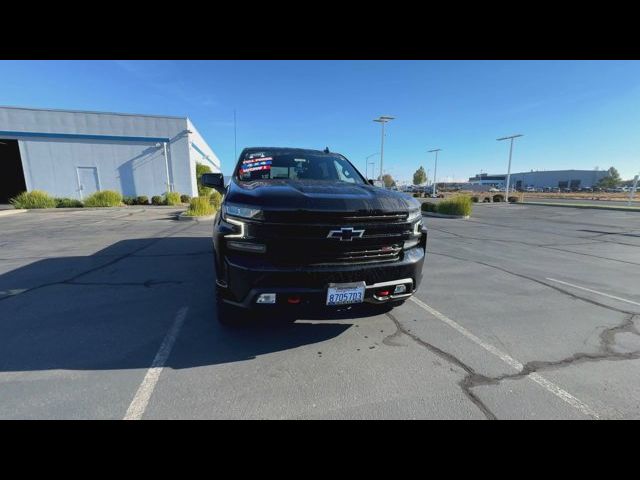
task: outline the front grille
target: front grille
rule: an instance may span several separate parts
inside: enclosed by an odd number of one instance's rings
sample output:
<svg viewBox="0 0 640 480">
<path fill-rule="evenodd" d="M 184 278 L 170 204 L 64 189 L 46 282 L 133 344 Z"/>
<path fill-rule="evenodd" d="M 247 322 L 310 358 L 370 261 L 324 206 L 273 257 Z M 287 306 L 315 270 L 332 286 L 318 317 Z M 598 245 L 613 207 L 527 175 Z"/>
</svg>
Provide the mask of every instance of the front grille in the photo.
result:
<svg viewBox="0 0 640 480">
<path fill-rule="evenodd" d="M 406 220 L 408 215 L 406 212 L 382 212 L 376 210 L 372 211 L 352 212 L 325 212 L 303 211 L 269 211 L 265 212 L 265 220 L 270 223 L 301 224 L 311 225 L 316 224 L 326 225 L 355 224 L 382 222 L 402 222 Z"/>
<path fill-rule="evenodd" d="M 339 252 L 331 252 L 324 256 L 320 256 L 313 258 L 312 264 L 320 265 L 324 264 L 347 263 L 365 263 L 376 262 L 393 261 L 398 260 L 403 247 L 399 244 L 389 246 L 385 246 L 376 248 L 362 248 Z"/>
<path fill-rule="evenodd" d="M 373 215 L 366 217 L 352 214 L 343 214 L 339 220 L 328 224 L 326 216 L 321 223 L 307 223 L 297 222 L 285 223 L 257 222 L 250 225 L 248 232 L 256 241 L 268 245 L 265 259 L 275 264 L 292 265 L 354 264 L 359 263 L 386 262 L 401 260 L 403 253 L 402 248 L 404 241 L 412 237 L 412 224 L 406 222 L 407 213 Z M 356 236 L 349 240 L 342 240 L 339 234 L 337 238 L 328 238 L 329 232 L 340 231 L 346 227 L 355 230 L 364 230 L 362 236 Z M 359 222 L 352 221 L 350 217 L 357 217 Z"/>
</svg>

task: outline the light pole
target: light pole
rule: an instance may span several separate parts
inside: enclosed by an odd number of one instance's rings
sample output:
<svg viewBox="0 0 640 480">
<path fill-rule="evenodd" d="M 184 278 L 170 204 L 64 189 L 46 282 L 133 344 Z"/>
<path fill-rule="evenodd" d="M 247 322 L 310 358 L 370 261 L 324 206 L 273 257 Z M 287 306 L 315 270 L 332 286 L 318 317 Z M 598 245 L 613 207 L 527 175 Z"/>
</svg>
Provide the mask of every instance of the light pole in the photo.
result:
<svg viewBox="0 0 640 480">
<path fill-rule="evenodd" d="M 436 179 L 437 172 L 437 168 L 438 152 L 442 150 L 439 148 L 437 149 L 429 150 L 428 153 L 432 153 L 435 152 L 435 158 L 434 175 L 432 192 L 432 196 L 435 197 L 436 196 L 437 186 L 437 177 Z"/>
<path fill-rule="evenodd" d="M 372 169 L 372 179 L 376 178 L 375 177 L 375 162 L 369 162 L 368 165 L 371 165 Z"/>
<path fill-rule="evenodd" d="M 381 138 L 381 148 L 380 157 L 381 155 L 380 164 L 380 172 L 379 170 L 380 179 L 382 179 L 383 171 L 383 161 L 384 143 L 384 139 L 385 123 L 386 123 L 396 118 L 395 117 L 389 116 L 385 116 L 383 115 L 378 118 L 373 120 L 375 122 L 382 123 Z"/>
<path fill-rule="evenodd" d="M 635 175 L 634 180 L 634 182 L 630 192 L 629 199 L 627 205 L 630 206 L 632 205 L 632 202 L 636 192 L 638 184 L 639 176 L 640 175 Z"/>
<path fill-rule="evenodd" d="M 510 139 L 510 145 L 509 156 L 508 169 L 506 186 L 505 191 L 505 200 L 508 205 L 508 198 L 510 183 L 510 172 L 512 156 L 513 144 L 514 139 L 523 136 L 522 134 L 515 134 L 515 135 L 504 137 L 498 138 L 497 141 L 501 141 L 505 140 Z"/>
<path fill-rule="evenodd" d="M 158 143 L 156 143 L 156 147 L 162 147 L 163 149 L 163 155 L 165 163 L 166 177 L 167 188 L 167 192 L 171 192 L 171 187 L 169 173 L 168 159 L 167 152 L 167 144 L 168 143 L 164 142 L 162 144 Z"/>
<path fill-rule="evenodd" d="M 365 176 L 368 180 L 368 165 L 371 163 L 368 163 L 368 159 L 374 156 L 379 154 L 379 152 L 377 152 L 375 153 L 370 155 L 366 157 L 365 158 Z"/>
</svg>

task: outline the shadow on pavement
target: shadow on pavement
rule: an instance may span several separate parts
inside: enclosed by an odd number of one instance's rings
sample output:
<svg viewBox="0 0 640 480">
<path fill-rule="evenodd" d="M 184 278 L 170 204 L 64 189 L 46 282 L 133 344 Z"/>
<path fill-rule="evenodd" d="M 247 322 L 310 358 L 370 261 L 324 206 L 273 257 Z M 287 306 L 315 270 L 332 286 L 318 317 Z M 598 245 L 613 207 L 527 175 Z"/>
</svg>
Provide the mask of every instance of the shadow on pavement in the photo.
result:
<svg viewBox="0 0 640 480">
<path fill-rule="evenodd" d="M 181 309 L 188 307 L 187 317 L 166 366 L 170 368 L 185 368 L 234 362 L 332 339 L 351 327 L 349 323 L 314 322 L 294 323 L 289 320 L 259 319 L 242 328 L 225 328 L 215 319 L 214 276 L 211 241 L 210 237 L 163 237 L 120 241 L 90 256 L 43 259 L 0 275 L 0 372 L 14 372 L 58 369 L 75 370 L 111 370 L 148 368 Z M 373 314 L 366 309 L 316 316 L 317 320 L 346 319 Z"/>
</svg>

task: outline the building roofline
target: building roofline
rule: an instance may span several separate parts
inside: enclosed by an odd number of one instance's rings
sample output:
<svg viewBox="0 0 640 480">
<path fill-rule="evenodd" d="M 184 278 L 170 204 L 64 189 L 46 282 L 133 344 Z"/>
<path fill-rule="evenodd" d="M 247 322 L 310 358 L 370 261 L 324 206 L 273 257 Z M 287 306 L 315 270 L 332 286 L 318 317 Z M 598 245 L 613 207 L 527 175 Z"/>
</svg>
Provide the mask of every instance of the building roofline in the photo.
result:
<svg viewBox="0 0 640 480">
<path fill-rule="evenodd" d="M 127 116 L 147 117 L 158 118 L 163 118 L 187 120 L 188 116 L 178 116 L 162 115 L 144 114 L 113 112 L 67 109 L 56 109 L 46 108 L 28 107 L 4 105 L 0 105 L 0 109 L 28 110 L 33 111 L 61 112 L 64 113 L 77 113 L 110 115 Z"/>
</svg>

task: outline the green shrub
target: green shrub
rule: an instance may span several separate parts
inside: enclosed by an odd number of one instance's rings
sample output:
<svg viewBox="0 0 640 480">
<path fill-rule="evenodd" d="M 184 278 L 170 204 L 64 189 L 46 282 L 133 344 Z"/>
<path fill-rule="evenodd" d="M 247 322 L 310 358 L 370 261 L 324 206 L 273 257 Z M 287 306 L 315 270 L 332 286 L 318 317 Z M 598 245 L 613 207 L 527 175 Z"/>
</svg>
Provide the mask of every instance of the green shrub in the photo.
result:
<svg viewBox="0 0 640 480">
<path fill-rule="evenodd" d="M 416 198 L 421 198 L 422 196 L 422 194 L 420 193 L 413 193 L 413 197 Z"/>
<path fill-rule="evenodd" d="M 437 204 L 437 212 L 442 214 L 453 215 L 459 215 L 464 216 L 471 215 L 472 209 L 472 202 L 471 197 L 464 195 L 460 195 L 449 199 L 443 200 Z"/>
<path fill-rule="evenodd" d="M 221 204 L 222 198 L 221 194 L 217 191 L 213 190 L 210 195 L 210 202 L 215 211 L 219 209 Z"/>
<path fill-rule="evenodd" d="M 480 199 L 480 197 L 478 196 L 472 196 L 471 199 L 473 203 L 478 203 Z"/>
<path fill-rule="evenodd" d="M 136 203 L 139 205 L 148 205 L 149 203 L 148 197 L 143 195 L 144 196 L 138 196 L 136 200 Z"/>
<path fill-rule="evenodd" d="M 504 195 L 500 194 L 498 194 L 493 196 L 493 202 L 503 202 L 504 200 Z"/>
<path fill-rule="evenodd" d="M 164 203 L 165 204 L 171 206 L 179 205 L 181 204 L 181 200 L 180 195 L 178 192 L 169 192 L 165 194 Z"/>
<path fill-rule="evenodd" d="M 56 203 L 56 208 L 81 208 L 85 205 L 79 200 L 65 197 L 66 198 L 57 198 L 55 199 Z"/>
<path fill-rule="evenodd" d="M 208 166 L 200 163 L 196 163 L 196 176 L 198 191 L 198 196 L 210 196 L 214 190 L 210 187 L 202 186 L 201 182 L 201 178 L 204 173 L 211 173 L 211 168 Z"/>
<path fill-rule="evenodd" d="M 101 190 L 103 191 L 98 191 L 93 194 L 86 199 L 85 199 L 84 203 L 86 207 L 117 207 L 122 205 L 122 196 L 119 192 L 108 190 Z"/>
<path fill-rule="evenodd" d="M 124 196 L 123 198 L 123 202 L 125 205 L 129 205 L 129 206 L 137 204 L 136 203 L 136 198 L 131 196 Z"/>
<path fill-rule="evenodd" d="M 195 197 L 190 200 L 190 205 L 184 215 L 191 216 L 205 216 L 214 214 L 215 210 L 208 196 L 198 196 L 200 197 Z"/>
<path fill-rule="evenodd" d="M 512 203 L 516 203 L 519 202 L 519 197 L 515 196 L 509 196 L 508 198 L 508 202 Z"/>
<path fill-rule="evenodd" d="M 421 206 L 421 210 L 424 212 L 435 212 L 436 210 L 436 205 L 435 203 L 427 202 L 423 202 Z"/>
<path fill-rule="evenodd" d="M 181 203 L 190 203 L 191 197 L 188 195 L 184 194 L 180 196 L 180 199 Z"/>
<path fill-rule="evenodd" d="M 10 203 L 17 209 L 28 209 L 51 208 L 56 208 L 56 200 L 48 195 L 46 192 L 39 190 L 34 190 L 30 192 L 23 192 L 10 200 Z"/>
<path fill-rule="evenodd" d="M 489 197 L 484 197 L 482 201 L 484 202 L 482 203 L 489 203 L 491 202 L 491 198 Z"/>
<path fill-rule="evenodd" d="M 157 206 L 165 204 L 164 203 L 163 199 L 161 196 L 155 195 L 157 196 L 152 196 L 151 201 L 152 204 Z"/>
</svg>

